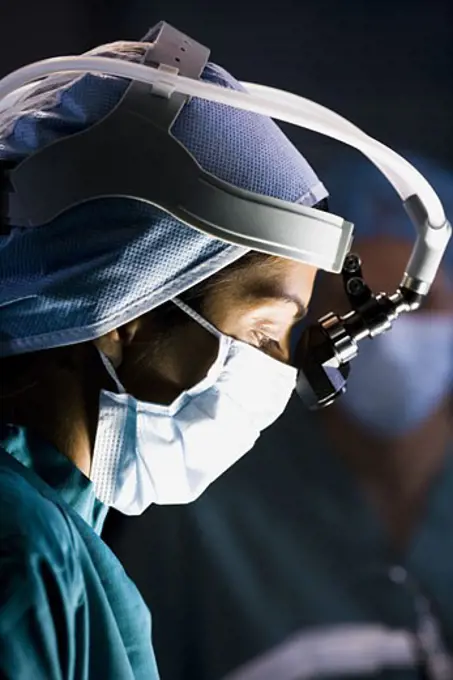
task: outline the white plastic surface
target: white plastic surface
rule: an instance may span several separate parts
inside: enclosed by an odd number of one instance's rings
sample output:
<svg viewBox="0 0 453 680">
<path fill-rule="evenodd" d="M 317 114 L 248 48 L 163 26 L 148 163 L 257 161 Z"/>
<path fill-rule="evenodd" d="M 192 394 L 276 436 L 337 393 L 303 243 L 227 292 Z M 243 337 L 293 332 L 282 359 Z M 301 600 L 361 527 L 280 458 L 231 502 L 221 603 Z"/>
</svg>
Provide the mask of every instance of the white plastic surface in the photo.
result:
<svg viewBox="0 0 453 680">
<path fill-rule="evenodd" d="M 398 154 L 364 133 L 358 128 L 330 110 L 302 97 L 261 85 L 245 84 L 249 92 L 243 93 L 139 64 L 105 57 L 84 57 L 59 57 L 40 61 L 17 70 L 0 81 L 0 99 L 32 80 L 54 73 L 66 71 L 83 72 L 100 72 L 150 83 L 162 82 L 185 94 L 210 100 L 262 114 L 304 127 L 339 140 L 362 151 L 387 177 L 404 201 L 410 194 L 418 194 L 427 210 L 432 227 L 441 227 L 445 221 L 445 215 L 440 201 L 432 188 L 422 175 Z"/>
<path fill-rule="evenodd" d="M 413 166 L 391 149 L 367 135 L 348 121 L 325 107 L 297 95 L 261 85 L 246 83 L 247 92 L 239 92 L 143 65 L 106 57 L 84 56 L 80 57 L 59 57 L 40 61 L 23 67 L 0 80 L 0 100 L 29 82 L 51 74 L 63 72 L 96 72 L 151 83 L 159 83 L 187 95 L 205 99 L 261 114 L 297 125 L 336 139 L 357 149 L 370 159 L 387 178 L 403 200 L 414 194 L 418 195 L 426 210 L 430 227 L 437 229 L 445 226 L 447 232 L 445 213 L 439 198 L 428 182 Z M 424 279 L 432 283 L 437 271 L 425 261 L 423 269 Z M 426 241 L 426 249 L 430 251 L 430 244 Z M 417 273 L 411 272 L 412 277 Z"/>
</svg>

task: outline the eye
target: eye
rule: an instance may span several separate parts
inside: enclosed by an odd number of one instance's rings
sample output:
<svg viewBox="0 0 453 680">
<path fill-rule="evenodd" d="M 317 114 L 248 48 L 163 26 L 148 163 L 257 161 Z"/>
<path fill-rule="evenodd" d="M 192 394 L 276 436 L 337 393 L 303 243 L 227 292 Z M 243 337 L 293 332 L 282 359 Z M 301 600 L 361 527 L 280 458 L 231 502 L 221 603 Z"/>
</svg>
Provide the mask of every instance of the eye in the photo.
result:
<svg viewBox="0 0 453 680">
<path fill-rule="evenodd" d="M 281 352 L 281 348 L 279 342 L 272 338 L 264 334 L 259 332 L 255 332 L 254 335 L 255 335 L 256 345 L 258 348 L 269 353 Z"/>
</svg>

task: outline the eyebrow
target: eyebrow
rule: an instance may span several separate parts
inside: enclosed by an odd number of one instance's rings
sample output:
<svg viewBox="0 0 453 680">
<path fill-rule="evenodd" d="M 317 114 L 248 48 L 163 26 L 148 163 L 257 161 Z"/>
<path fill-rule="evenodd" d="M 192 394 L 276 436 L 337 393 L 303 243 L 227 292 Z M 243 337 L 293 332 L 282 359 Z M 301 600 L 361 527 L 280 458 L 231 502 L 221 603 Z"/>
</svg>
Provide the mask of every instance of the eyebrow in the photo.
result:
<svg viewBox="0 0 453 680">
<path fill-rule="evenodd" d="M 307 315 L 308 311 L 307 308 L 297 296 L 288 294 L 281 294 L 274 297 L 276 298 L 289 303 L 293 303 L 297 308 L 297 312 L 294 317 L 299 321 L 303 319 Z"/>
<path fill-rule="evenodd" d="M 290 294 L 283 290 L 277 282 L 271 281 L 266 282 L 261 282 L 248 291 L 249 295 L 255 299 L 261 299 L 263 298 L 276 300 L 294 304 L 297 308 L 297 312 L 294 317 L 297 321 L 302 320 L 308 313 L 307 307 L 297 295 Z"/>
</svg>

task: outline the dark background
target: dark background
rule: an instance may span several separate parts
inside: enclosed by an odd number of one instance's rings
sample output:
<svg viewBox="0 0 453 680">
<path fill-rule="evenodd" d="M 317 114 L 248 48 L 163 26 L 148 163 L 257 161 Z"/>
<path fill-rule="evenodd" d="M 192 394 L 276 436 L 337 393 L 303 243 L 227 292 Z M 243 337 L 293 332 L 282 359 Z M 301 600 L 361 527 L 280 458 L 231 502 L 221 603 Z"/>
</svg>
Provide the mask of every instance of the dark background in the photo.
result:
<svg viewBox="0 0 453 680">
<path fill-rule="evenodd" d="M 103 42 L 140 38 L 149 26 L 163 18 L 212 48 L 213 59 L 224 66 L 240 79 L 261 82 L 294 91 L 333 108 L 384 142 L 398 149 L 413 149 L 453 166 L 453 2 L 449 0 L 313 0 L 309 3 L 302 0 L 251 0 L 220 2 L 209 0 L 73 0 L 17 1 L 1 0 L 0 75 L 38 58 L 80 52 Z M 292 127 L 288 132 L 297 145 L 304 151 L 321 174 L 324 164 L 331 162 L 333 150 L 345 154 L 342 145 Z"/>
</svg>

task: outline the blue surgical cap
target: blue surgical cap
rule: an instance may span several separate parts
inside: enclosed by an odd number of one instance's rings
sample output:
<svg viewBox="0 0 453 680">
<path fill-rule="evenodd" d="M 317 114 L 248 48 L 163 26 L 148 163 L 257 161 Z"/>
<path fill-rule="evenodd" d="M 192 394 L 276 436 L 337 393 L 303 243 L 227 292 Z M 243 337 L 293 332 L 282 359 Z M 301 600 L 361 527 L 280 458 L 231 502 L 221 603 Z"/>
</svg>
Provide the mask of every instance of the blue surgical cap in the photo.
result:
<svg viewBox="0 0 453 680">
<path fill-rule="evenodd" d="M 11 355 L 81 342 L 96 338 L 160 305 L 220 270 L 246 253 L 247 249 L 212 238 L 180 222 L 159 209 L 131 199 L 108 198 L 76 206 L 48 224 L 37 228 L 13 228 L 8 236 L 0 237 L 0 355 Z M 194 98 L 183 107 L 171 131 L 193 155 L 205 170 L 234 185 L 261 194 L 312 207 L 328 193 L 307 162 L 272 120 L 262 116 Z M 0 113 L 0 159 L 19 161 L 38 149 L 60 138 L 86 129 L 111 111 L 129 84 L 124 79 L 87 74 L 75 78 L 58 76 L 47 78 L 31 92 L 26 93 L 10 108 Z M 240 84 L 221 67 L 208 63 L 201 79 L 232 89 L 241 89 Z M 138 61 L 147 47 L 135 44 L 134 49 L 98 48 L 95 53 Z M 159 169 L 149 167 L 149 182 Z"/>
<path fill-rule="evenodd" d="M 398 239 L 406 239 L 414 241 L 416 234 L 415 229 L 406 213 L 399 197 L 389 182 L 371 162 L 361 156 L 356 156 L 354 159 L 333 163 L 324 175 L 331 194 L 329 201 L 330 210 L 355 224 L 356 240 L 381 235 L 391 235 Z M 403 152 L 402 154 L 431 184 L 442 202 L 448 220 L 453 223 L 453 172 L 446 169 L 436 162 L 419 155 Z M 453 244 L 450 242 L 444 257 L 443 265 L 453 277 Z"/>
</svg>

